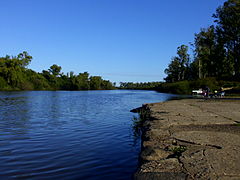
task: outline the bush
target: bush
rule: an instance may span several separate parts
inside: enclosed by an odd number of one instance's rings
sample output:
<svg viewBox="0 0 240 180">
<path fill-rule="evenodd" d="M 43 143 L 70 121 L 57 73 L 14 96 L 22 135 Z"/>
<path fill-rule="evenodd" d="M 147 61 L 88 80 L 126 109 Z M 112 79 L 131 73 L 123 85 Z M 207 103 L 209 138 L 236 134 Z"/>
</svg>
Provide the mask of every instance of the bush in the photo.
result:
<svg viewBox="0 0 240 180">
<path fill-rule="evenodd" d="M 34 90 L 34 88 L 32 83 L 28 81 L 26 81 L 22 82 L 19 86 L 20 90 Z"/>
<path fill-rule="evenodd" d="M 0 76 L 0 90 L 9 90 L 12 88 L 10 87 L 9 86 L 3 77 Z"/>
<path fill-rule="evenodd" d="M 201 79 L 193 81 L 190 82 L 190 86 L 191 90 L 196 89 L 202 88 L 203 87 L 207 87 L 205 86 L 209 87 L 210 91 L 219 90 L 222 86 L 223 85 L 219 82 L 221 81 L 217 81 L 216 78 L 204 78 L 206 79 Z"/>
<path fill-rule="evenodd" d="M 192 90 L 194 89 L 198 89 L 205 86 L 209 87 L 211 91 L 218 90 L 222 88 L 220 87 L 235 87 L 236 91 L 234 92 L 239 92 L 238 89 L 239 88 L 240 90 L 240 84 L 239 82 L 221 81 L 216 80 L 216 78 L 204 78 L 206 79 L 201 79 L 193 81 L 183 81 L 172 83 L 162 83 L 157 89 L 158 91 L 167 93 L 182 94 L 191 94 Z"/>
<path fill-rule="evenodd" d="M 7 86 L 7 83 L 3 77 L 0 77 L 0 89 L 2 89 Z"/>
<path fill-rule="evenodd" d="M 179 81 L 181 82 L 169 83 L 162 83 L 157 89 L 158 91 L 167 93 L 180 94 L 190 94 L 191 92 L 190 84 L 189 81 Z"/>
</svg>

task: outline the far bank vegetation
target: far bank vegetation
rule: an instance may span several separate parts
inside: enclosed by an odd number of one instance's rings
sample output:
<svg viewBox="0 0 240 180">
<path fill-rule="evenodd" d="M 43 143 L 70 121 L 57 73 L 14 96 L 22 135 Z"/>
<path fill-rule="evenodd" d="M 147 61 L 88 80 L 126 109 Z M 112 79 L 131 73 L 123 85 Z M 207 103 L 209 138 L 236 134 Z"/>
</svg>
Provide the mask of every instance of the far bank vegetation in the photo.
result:
<svg viewBox="0 0 240 180">
<path fill-rule="evenodd" d="M 102 79 L 102 77 L 98 76 L 90 76 L 88 72 L 80 73 L 76 75 L 72 71 L 65 74 L 61 71 L 62 67 L 54 63 L 48 70 L 44 70 L 39 73 L 27 68 L 31 61 L 32 61 L 32 57 L 28 53 L 24 51 L 16 56 L 9 57 L 11 56 L 0 57 L 0 90 L 6 90 L 4 91 L 15 90 L 102 90 L 115 89 L 114 84 L 107 80 Z"/>
</svg>

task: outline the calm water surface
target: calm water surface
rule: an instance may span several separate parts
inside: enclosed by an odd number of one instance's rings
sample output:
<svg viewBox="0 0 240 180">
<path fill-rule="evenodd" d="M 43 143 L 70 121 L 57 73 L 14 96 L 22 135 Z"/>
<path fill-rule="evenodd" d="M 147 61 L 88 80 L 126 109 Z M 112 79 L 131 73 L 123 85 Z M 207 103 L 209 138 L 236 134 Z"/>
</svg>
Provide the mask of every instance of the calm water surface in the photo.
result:
<svg viewBox="0 0 240 180">
<path fill-rule="evenodd" d="M 171 97 L 171 95 L 158 93 L 150 91 L 113 90 L 115 91 L 78 91 L 74 92 L 66 91 L 45 91 L 11 92 L 0 92 L 0 179 L 58 179 L 130 179 L 137 167 L 138 159 L 138 155 L 140 151 L 140 139 L 136 140 L 132 127 L 134 114 L 129 112 L 132 109 L 140 106 L 145 103 L 164 101 Z"/>
</svg>

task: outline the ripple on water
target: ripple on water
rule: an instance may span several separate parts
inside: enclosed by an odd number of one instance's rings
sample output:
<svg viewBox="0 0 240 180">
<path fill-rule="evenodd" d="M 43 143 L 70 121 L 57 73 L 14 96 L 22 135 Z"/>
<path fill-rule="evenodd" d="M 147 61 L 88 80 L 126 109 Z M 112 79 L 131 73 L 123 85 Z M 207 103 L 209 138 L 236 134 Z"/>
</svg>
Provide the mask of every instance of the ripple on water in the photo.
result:
<svg viewBox="0 0 240 180">
<path fill-rule="evenodd" d="M 0 92 L 0 176 L 4 179 L 14 178 L 21 179 L 37 179 L 41 178 L 56 179 L 62 178 L 67 179 L 130 179 L 137 167 L 140 145 L 139 140 L 137 143 L 132 130 L 132 120 L 133 114 L 128 111 L 137 107 L 144 103 L 151 102 L 156 102 L 165 100 L 171 96 L 150 91 L 117 91 L 95 91 L 73 92 L 56 91 L 20 92 Z"/>
</svg>

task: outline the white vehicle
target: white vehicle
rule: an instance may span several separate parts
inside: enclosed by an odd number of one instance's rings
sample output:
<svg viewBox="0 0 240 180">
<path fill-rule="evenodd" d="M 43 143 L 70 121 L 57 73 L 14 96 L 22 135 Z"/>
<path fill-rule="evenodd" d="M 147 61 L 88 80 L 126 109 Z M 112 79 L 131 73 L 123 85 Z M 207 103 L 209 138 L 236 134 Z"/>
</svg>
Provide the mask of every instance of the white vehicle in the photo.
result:
<svg viewBox="0 0 240 180">
<path fill-rule="evenodd" d="M 197 90 L 192 90 L 192 95 L 197 96 L 203 96 L 205 92 L 201 89 Z"/>
</svg>

